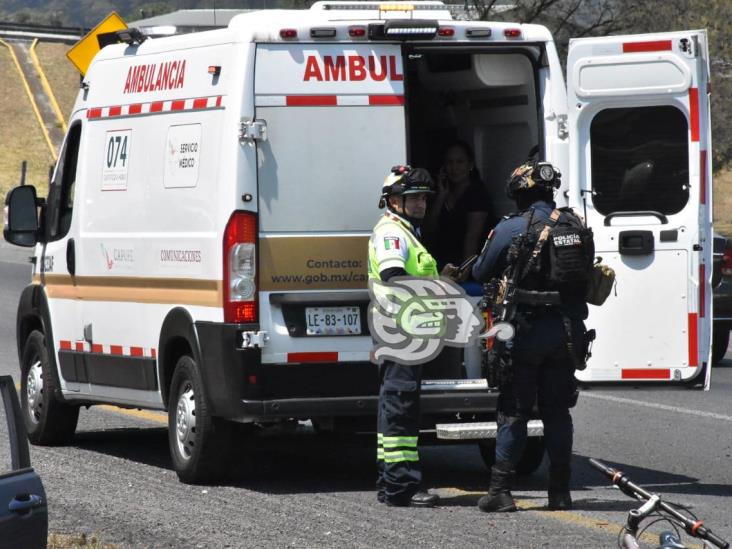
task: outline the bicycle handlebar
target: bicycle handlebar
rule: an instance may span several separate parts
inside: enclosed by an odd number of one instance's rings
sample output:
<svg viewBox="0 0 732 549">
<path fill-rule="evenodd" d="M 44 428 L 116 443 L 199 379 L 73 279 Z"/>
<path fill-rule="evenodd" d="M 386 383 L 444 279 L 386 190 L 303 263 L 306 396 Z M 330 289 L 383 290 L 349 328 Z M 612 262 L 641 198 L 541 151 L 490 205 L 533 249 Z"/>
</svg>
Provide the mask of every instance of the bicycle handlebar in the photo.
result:
<svg viewBox="0 0 732 549">
<path fill-rule="evenodd" d="M 700 520 L 696 521 L 684 515 L 667 503 L 661 500 L 657 506 L 682 524 L 685 531 L 691 536 L 706 540 L 721 549 L 729 549 L 729 543 L 715 535 L 710 529 L 706 528 Z M 642 500 L 649 500 L 653 495 L 641 487 L 634 484 L 622 472 L 607 466 L 594 458 L 589 459 L 591 466 L 603 473 L 624 493 L 630 497 Z"/>
</svg>

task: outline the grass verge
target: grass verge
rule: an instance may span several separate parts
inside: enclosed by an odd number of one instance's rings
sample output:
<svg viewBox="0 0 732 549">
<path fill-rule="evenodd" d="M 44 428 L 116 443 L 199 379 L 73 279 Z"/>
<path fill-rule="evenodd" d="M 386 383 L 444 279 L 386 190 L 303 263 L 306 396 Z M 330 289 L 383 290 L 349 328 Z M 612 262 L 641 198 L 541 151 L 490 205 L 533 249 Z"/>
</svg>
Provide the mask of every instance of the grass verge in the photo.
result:
<svg viewBox="0 0 732 549">
<path fill-rule="evenodd" d="M 7 192 L 19 183 L 21 160 L 28 160 L 28 170 L 25 182 L 36 185 L 39 196 L 47 195 L 48 170 L 53 161 L 37 121 L 33 114 L 30 102 L 23 87 L 18 72 L 6 47 L 0 45 L 0 93 L 3 99 L 0 103 L 0 145 L 0 197 L 3 201 Z"/>
<path fill-rule="evenodd" d="M 116 545 L 104 543 L 98 539 L 96 535 L 78 534 L 80 535 L 70 535 L 55 533 L 51 533 L 48 537 L 48 542 L 47 549 L 75 549 L 79 548 L 88 549 L 120 549 Z"/>
<path fill-rule="evenodd" d="M 726 237 L 732 237 L 732 166 L 728 166 L 713 175 L 714 225 L 715 230 Z"/>
<path fill-rule="evenodd" d="M 79 73 L 66 57 L 66 52 L 70 49 L 70 45 L 46 42 L 39 42 L 36 51 L 43 70 L 47 78 L 67 123 L 72 110 L 79 88 Z"/>
</svg>

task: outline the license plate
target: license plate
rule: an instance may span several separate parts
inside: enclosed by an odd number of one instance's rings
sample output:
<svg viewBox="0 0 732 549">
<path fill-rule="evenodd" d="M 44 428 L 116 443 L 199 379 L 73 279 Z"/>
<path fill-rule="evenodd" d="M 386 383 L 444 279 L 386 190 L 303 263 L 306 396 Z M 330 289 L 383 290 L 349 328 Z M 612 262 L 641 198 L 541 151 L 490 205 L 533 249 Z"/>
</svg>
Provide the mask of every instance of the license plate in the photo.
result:
<svg viewBox="0 0 732 549">
<path fill-rule="evenodd" d="M 360 311 L 359 307 L 353 307 L 346 306 L 342 307 L 308 307 L 305 309 L 306 323 L 306 335 L 357 335 L 361 334 L 361 324 Z"/>
</svg>

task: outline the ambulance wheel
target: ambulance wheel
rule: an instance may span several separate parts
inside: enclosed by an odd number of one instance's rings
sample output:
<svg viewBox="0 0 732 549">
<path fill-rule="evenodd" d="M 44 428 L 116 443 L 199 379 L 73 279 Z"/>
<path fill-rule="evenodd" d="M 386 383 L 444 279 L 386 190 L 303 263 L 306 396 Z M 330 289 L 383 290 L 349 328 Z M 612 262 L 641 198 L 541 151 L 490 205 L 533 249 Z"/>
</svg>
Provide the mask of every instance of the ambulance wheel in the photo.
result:
<svg viewBox="0 0 732 549">
<path fill-rule="evenodd" d="M 544 454 L 544 444 L 543 437 L 530 437 L 527 441 L 524 452 L 516 467 L 516 471 L 517 475 L 525 476 L 533 473 L 541 464 Z M 482 460 L 489 472 L 495 462 L 495 447 L 496 443 L 495 439 L 491 439 L 479 442 L 478 446 Z"/>
<path fill-rule="evenodd" d="M 190 484 L 206 483 L 218 480 L 227 473 L 227 467 L 231 452 L 231 443 L 233 436 L 232 424 L 219 418 L 212 417 L 210 413 L 211 406 L 203 389 L 203 382 L 196 362 L 190 356 L 183 356 L 178 361 L 171 382 L 168 416 L 168 435 L 170 451 L 174 469 L 182 482 Z"/>
<path fill-rule="evenodd" d="M 730 335 L 729 329 L 725 328 L 718 328 L 713 331 L 712 352 L 712 366 L 717 364 L 725 357 L 729 345 Z"/>
<path fill-rule="evenodd" d="M 36 330 L 31 333 L 26 342 L 21 363 L 21 405 L 28 438 L 34 445 L 59 445 L 72 441 L 77 425 L 80 407 L 67 404 L 56 399 L 56 382 L 52 372 L 44 336 L 42 332 Z"/>
<path fill-rule="evenodd" d="M 529 437 L 526 444 L 522 457 L 517 465 L 516 469 L 517 475 L 526 476 L 531 474 L 537 470 L 541 464 L 543 459 L 545 450 L 543 437 Z"/>
<path fill-rule="evenodd" d="M 496 439 L 485 439 L 478 442 L 478 448 L 482 459 L 484 464 L 490 473 L 490 471 L 495 462 L 495 455 Z"/>
</svg>

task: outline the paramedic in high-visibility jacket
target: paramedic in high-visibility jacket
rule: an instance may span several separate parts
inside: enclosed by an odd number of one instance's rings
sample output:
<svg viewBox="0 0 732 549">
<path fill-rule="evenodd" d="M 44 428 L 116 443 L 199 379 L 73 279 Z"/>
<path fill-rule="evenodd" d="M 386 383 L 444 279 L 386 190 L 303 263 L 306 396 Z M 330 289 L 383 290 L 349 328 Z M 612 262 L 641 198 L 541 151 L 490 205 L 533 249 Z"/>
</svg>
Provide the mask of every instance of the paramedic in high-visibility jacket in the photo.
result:
<svg viewBox="0 0 732 549">
<path fill-rule="evenodd" d="M 417 447 L 420 422 L 420 396 L 422 365 L 405 365 L 389 360 L 383 360 L 379 365 L 380 386 L 377 427 L 378 501 L 394 506 L 412 506 L 433 507 L 440 498 L 421 489 L 421 470 Z M 384 182 L 379 206 L 388 208 L 375 227 L 369 243 L 369 278 L 386 281 L 398 276 L 438 277 L 437 263 L 420 241 L 420 225 L 426 213 L 428 195 L 433 193 L 433 180 L 426 169 L 404 166 L 393 167 Z"/>
</svg>

